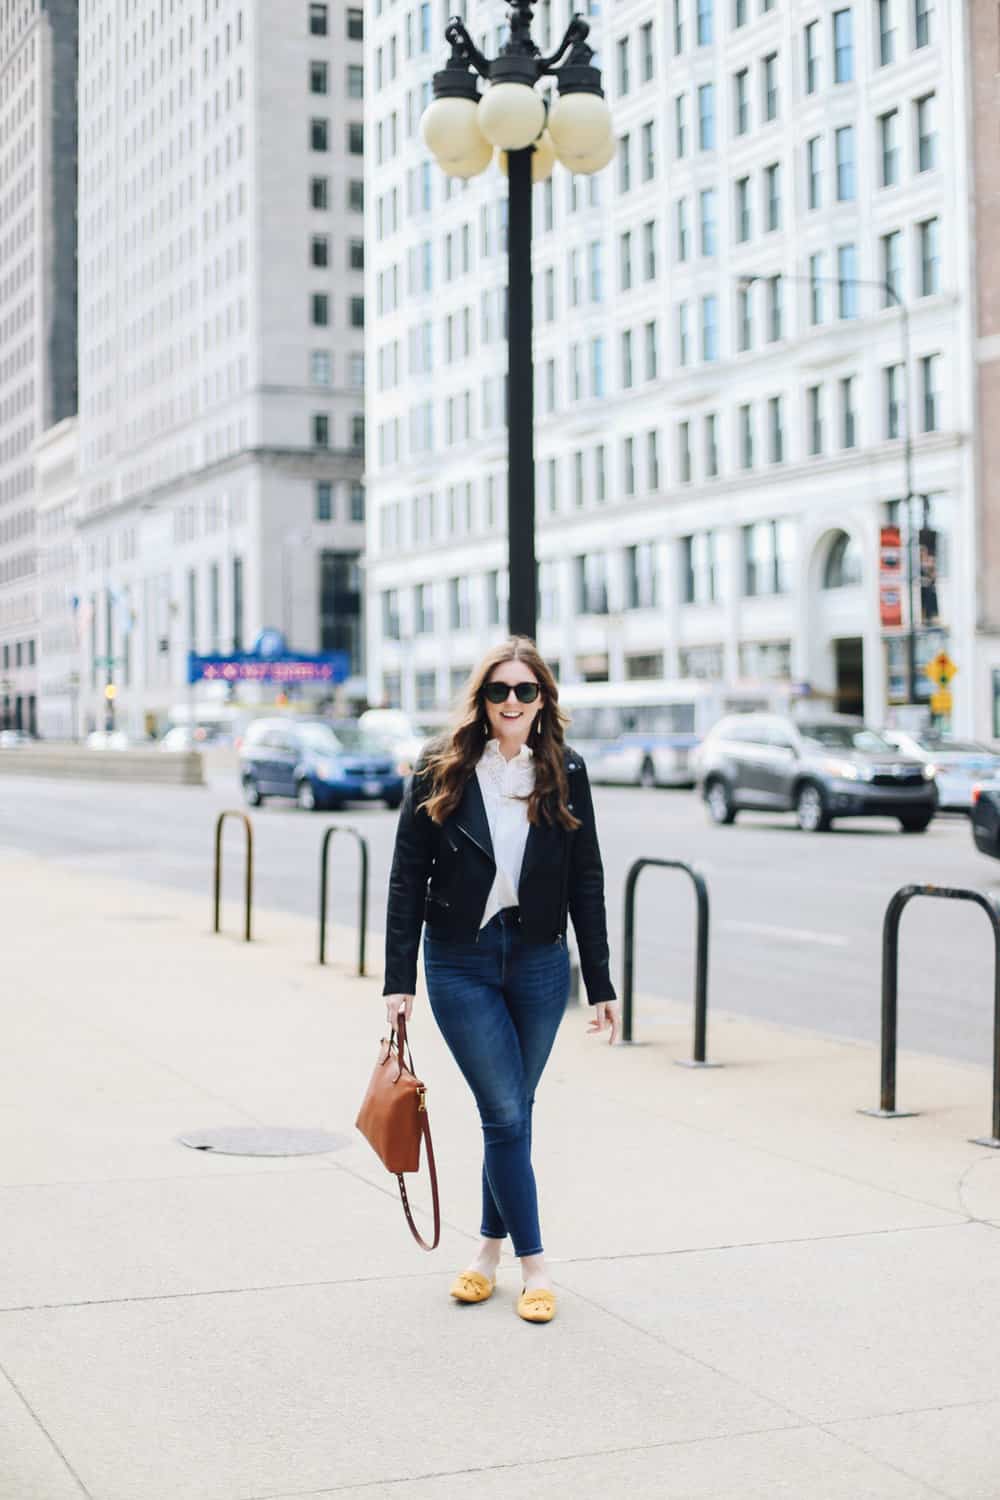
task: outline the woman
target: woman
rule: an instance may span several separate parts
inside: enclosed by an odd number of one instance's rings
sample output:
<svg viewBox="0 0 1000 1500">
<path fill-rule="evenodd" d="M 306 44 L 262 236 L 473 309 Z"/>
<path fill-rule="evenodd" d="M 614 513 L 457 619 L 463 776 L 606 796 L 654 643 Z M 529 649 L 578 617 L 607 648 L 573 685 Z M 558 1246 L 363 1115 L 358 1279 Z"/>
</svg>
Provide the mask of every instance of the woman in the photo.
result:
<svg viewBox="0 0 1000 1500">
<path fill-rule="evenodd" d="M 476 1257 L 450 1288 L 458 1302 L 483 1302 L 493 1293 L 503 1240 L 509 1232 L 521 1264 L 523 1286 L 516 1311 L 528 1322 L 550 1322 L 556 1301 L 545 1269 L 531 1156 L 531 1124 L 534 1095 L 565 1009 L 568 993 L 567 912 L 573 920 L 588 998 L 593 1010 L 589 1034 L 610 1030 L 609 1043 L 619 1036 L 619 1009 L 610 977 L 602 867 L 588 778 L 581 758 L 563 745 L 566 717 L 559 708 L 556 682 L 531 640 L 515 637 L 490 652 L 471 675 L 455 727 L 422 756 L 408 787 L 399 820 L 388 894 L 385 995 L 389 1024 L 412 1011 L 421 928 L 424 924 L 424 968 L 432 1013 L 477 1102 L 484 1136 L 482 1240 Z"/>
</svg>

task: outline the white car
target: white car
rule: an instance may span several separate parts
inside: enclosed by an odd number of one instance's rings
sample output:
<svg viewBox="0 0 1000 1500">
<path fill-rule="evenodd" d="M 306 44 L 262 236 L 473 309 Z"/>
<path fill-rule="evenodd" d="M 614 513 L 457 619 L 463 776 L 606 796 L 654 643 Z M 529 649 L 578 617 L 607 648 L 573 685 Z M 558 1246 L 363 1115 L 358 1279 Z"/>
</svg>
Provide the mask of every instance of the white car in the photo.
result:
<svg viewBox="0 0 1000 1500">
<path fill-rule="evenodd" d="M 130 742 L 127 734 L 122 731 L 95 730 L 86 737 L 85 744 L 87 749 L 122 751 L 129 749 Z"/>
<path fill-rule="evenodd" d="M 400 763 L 400 768 L 407 767 L 403 774 L 408 774 L 416 763 L 429 736 L 411 721 L 405 712 L 395 709 L 368 709 L 360 715 L 357 722 L 360 731 L 389 746 Z"/>
<path fill-rule="evenodd" d="M 988 746 L 977 742 L 958 740 L 934 731 L 908 731 L 889 729 L 884 731 L 885 738 L 899 750 L 935 767 L 940 810 L 969 812 L 973 801 L 973 789 L 976 785 L 1000 776 L 1000 755 Z"/>
</svg>

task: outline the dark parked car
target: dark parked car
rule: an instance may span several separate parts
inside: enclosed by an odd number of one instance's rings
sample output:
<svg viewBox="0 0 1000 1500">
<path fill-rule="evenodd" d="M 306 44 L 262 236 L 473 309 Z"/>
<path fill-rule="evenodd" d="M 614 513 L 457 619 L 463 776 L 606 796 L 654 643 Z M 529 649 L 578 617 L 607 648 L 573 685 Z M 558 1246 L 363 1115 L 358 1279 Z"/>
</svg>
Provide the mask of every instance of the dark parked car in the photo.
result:
<svg viewBox="0 0 1000 1500">
<path fill-rule="evenodd" d="M 835 818 L 880 815 L 897 818 L 905 832 L 925 832 L 938 807 L 933 767 L 895 750 L 882 736 L 856 719 L 838 718 L 801 722 L 774 715 L 752 713 L 724 718 L 709 732 L 698 752 L 698 783 L 714 822 L 728 825 L 743 809 L 794 811 L 802 830 L 825 831 Z"/>
<path fill-rule="evenodd" d="M 971 819 L 974 842 L 979 851 L 994 858 L 1000 859 L 1000 783 L 995 783 L 974 787 L 972 796 Z"/>
<path fill-rule="evenodd" d="M 354 725 L 332 727 L 324 721 L 293 721 L 286 719 L 261 719 L 250 724 L 240 748 L 240 772 L 245 800 L 252 806 L 259 805 L 265 797 L 280 796 L 294 799 L 304 810 L 335 809 L 350 801 L 382 801 L 391 808 L 398 808 L 403 798 L 404 780 L 392 751 L 380 740 L 360 734 Z"/>
</svg>

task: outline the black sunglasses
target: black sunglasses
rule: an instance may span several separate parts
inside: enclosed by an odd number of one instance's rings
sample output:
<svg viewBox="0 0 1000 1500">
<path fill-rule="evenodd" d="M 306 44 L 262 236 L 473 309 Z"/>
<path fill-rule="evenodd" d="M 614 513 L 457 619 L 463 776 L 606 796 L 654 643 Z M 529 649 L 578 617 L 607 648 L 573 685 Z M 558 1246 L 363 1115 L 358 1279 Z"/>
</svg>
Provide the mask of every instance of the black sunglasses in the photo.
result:
<svg viewBox="0 0 1000 1500">
<path fill-rule="evenodd" d="M 538 697 L 540 690 L 538 682 L 521 682 L 515 685 L 495 681 L 485 684 L 483 689 L 484 697 L 491 703 L 495 705 L 503 704 L 507 699 L 512 690 L 518 701 L 523 704 L 533 703 Z"/>
</svg>

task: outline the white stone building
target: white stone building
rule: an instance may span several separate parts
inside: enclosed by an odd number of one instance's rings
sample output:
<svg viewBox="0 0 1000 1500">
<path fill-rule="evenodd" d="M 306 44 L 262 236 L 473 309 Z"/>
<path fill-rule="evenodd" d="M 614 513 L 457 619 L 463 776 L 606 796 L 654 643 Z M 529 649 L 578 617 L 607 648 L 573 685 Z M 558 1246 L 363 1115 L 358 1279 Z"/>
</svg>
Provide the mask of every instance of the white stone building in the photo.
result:
<svg viewBox="0 0 1000 1500">
<path fill-rule="evenodd" d="M 38 729 L 39 653 L 38 535 L 35 511 L 33 445 L 40 432 L 76 411 L 76 217 L 75 213 L 77 0 L 9 0 L 0 9 L 0 727 Z"/>
<path fill-rule="evenodd" d="M 82 654 L 90 624 L 79 595 L 79 543 L 77 527 L 79 499 L 78 449 L 78 422 L 74 416 L 47 430 L 35 443 L 34 453 L 40 623 L 38 705 L 38 731 L 43 738 L 68 740 L 78 738 Z"/>
<path fill-rule="evenodd" d="M 82 0 L 80 51 L 80 524 L 83 610 L 90 623 L 83 669 L 83 727 L 104 722 L 105 689 L 113 682 L 116 723 L 139 735 L 184 712 L 188 654 L 249 649 L 263 627 L 281 629 L 296 650 L 349 649 L 360 672 L 360 556 L 363 546 L 363 12 L 328 1 L 254 5 L 242 0 Z"/>
<path fill-rule="evenodd" d="M 535 194 L 537 550 L 540 562 L 540 645 L 564 680 L 666 676 L 788 680 L 880 722 L 906 694 L 906 639 L 879 619 L 879 528 L 906 518 L 904 323 L 881 284 L 888 281 L 908 310 L 913 489 L 937 539 L 939 624 L 918 642 L 923 657 L 944 646 L 957 662 L 953 726 L 989 732 L 973 705 L 975 598 L 971 290 L 964 8 L 911 0 L 622 0 L 589 8 L 621 149 L 597 180 L 574 180 L 561 167 Z M 368 99 L 369 308 L 368 544 L 370 692 L 418 712 L 440 706 L 483 646 L 503 633 L 505 468 L 503 307 L 505 184 L 495 167 L 467 185 L 449 184 L 424 150 L 418 128 L 432 73 L 445 59 L 440 8 L 376 2 L 367 40 L 368 69 L 377 79 Z M 493 52 L 507 9 L 497 0 L 469 0 L 468 27 Z M 536 7 L 540 42 L 556 41 L 570 13 L 556 2 Z"/>
</svg>

